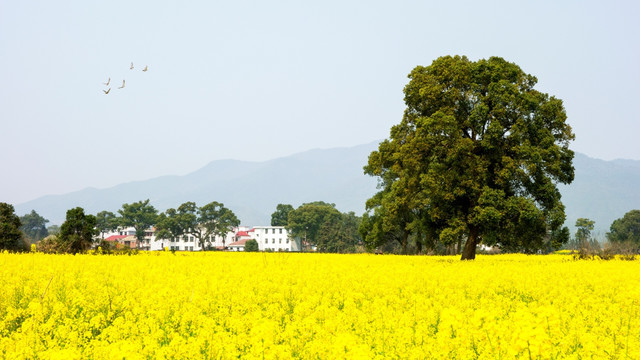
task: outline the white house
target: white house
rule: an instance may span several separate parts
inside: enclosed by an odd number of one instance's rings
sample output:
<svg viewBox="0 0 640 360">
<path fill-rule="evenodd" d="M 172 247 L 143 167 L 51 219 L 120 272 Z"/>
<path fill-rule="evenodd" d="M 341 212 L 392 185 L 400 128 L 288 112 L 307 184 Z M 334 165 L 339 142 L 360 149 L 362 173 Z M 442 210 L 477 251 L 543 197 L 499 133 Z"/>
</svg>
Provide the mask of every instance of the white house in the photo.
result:
<svg viewBox="0 0 640 360">
<path fill-rule="evenodd" d="M 244 251 L 245 242 L 250 239 L 255 239 L 258 243 L 260 251 L 300 251 L 301 246 L 300 239 L 294 239 L 290 236 L 290 232 L 282 226 L 257 226 L 253 228 L 245 227 L 239 227 L 235 228 L 223 237 L 215 236 L 210 236 L 205 242 L 206 249 L 215 249 L 222 250 L 226 248 L 233 251 Z M 126 237 L 128 246 L 142 250 L 149 250 L 154 251 L 166 249 L 166 250 L 185 251 L 201 251 L 203 250 L 199 242 L 195 236 L 191 234 L 186 234 L 173 239 L 157 239 L 155 236 L 155 228 L 152 227 L 145 231 L 145 239 L 139 244 L 135 238 L 135 229 L 132 227 L 120 228 L 116 231 L 102 234 L 105 238 L 121 241 Z"/>
<path fill-rule="evenodd" d="M 192 234 L 186 234 L 177 238 L 171 239 L 157 239 L 155 236 L 155 228 L 152 227 L 145 231 L 145 236 L 143 241 L 139 245 L 135 237 L 135 229 L 132 227 L 120 228 L 116 231 L 102 234 L 105 238 L 109 238 L 115 235 L 120 241 L 120 237 L 127 236 L 129 241 L 128 245 L 132 248 L 137 248 L 141 250 L 149 250 L 154 251 L 163 249 L 181 251 L 201 251 L 202 249 L 198 240 Z M 230 231 L 225 237 L 211 236 L 205 241 L 205 247 L 210 248 L 223 249 L 223 247 L 235 241 L 235 231 Z"/>
<path fill-rule="evenodd" d="M 300 251 L 300 243 L 291 237 L 290 231 L 289 231 L 283 226 L 256 226 L 252 229 L 253 235 L 251 238 L 255 239 L 258 243 L 260 251 Z"/>
</svg>

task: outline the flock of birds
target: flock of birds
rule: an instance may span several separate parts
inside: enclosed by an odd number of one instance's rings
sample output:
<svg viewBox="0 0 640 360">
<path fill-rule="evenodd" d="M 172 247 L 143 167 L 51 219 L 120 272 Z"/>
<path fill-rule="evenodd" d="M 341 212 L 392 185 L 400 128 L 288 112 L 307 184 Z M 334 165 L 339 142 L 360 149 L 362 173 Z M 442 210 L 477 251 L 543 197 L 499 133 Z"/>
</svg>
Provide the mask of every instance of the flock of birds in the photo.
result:
<svg viewBox="0 0 640 360">
<path fill-rule="evenodd" d="M 106 86 L 109 86 L 111 81 L 111 80 L 110 76 L 107 81 L 108 82 L 102 83 Z M 107 90 L 103 90 L 104 94 L 109 94 L 110 90 L 111 92 L 111 88 L 110 86 Z M 123 78 L 122 85 L 117 89 L 123 89 L 125 86 L 125 81 Z M 145 66 L 142 70 L 143 72 L 147 72 L 148 71 L 148 67 L 146 64 Z M 134 70 L 134 65 L 132 61 L 131 64 L 129 68 L 130 70 Z"/>
</svg>

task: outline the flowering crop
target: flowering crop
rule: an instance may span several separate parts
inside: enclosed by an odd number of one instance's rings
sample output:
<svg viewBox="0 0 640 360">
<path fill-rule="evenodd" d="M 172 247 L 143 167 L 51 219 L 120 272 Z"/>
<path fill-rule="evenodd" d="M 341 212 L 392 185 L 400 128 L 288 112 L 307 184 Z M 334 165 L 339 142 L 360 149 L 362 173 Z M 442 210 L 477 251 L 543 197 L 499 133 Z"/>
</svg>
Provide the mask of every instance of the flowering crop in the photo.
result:
<svg viewBox="0 0 640 360">
<path fill-rule="evenodd" d="M 574 261 L 567 255 L 537 256 L 514 255 L 480 256 L 473 262 L 462 262 L 452 257 L 348 255 L 273 253 L 176 253 L 156 252 L 132 256 L 0 254 L 0 358 L 76 359 L 261 358 L 343 358 L 528 359 L 597 358 L 640 359 L 640 261 Z"/>
</svg>

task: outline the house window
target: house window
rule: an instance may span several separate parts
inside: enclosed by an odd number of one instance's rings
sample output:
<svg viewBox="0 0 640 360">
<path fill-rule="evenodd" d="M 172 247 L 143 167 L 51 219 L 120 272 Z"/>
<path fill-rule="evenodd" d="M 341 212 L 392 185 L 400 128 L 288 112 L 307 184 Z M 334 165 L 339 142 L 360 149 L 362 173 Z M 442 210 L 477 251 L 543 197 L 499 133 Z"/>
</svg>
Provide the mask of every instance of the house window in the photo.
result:
<svg viewBox="0 0 640 360">
<path fill-rule="evenodd" d="M 280 234 L 282 234 L 282 228 L 280 228 L 279 231 Z"/>
<path fill-rule="evenodd" d="M 272 243 L 275 243 L 275 239 L 272 239 Z"/>
<path fill-rule="evenodd" d="M 265 239 L 265 244 L 268 244 L 268 239 Z"/>
<path fill-rule="evenodd" d="M 272 229 L 272 234 L 275 234 L 275 229 Z"/>
<path fill-rule="evenodd" d="M 286 241 L 287 245 L 289 243 L 289 239 L 287 237 Z"/>
<path fill-rule="evenodd" d="M 193 246 L 190 246 L 190 251 L 193 251 Z"/>
<path fill-rule="evenodd" d="M 282 239 L 279 239 L 279 243 L 281 244 L 282 243 Z"/>
</svg>

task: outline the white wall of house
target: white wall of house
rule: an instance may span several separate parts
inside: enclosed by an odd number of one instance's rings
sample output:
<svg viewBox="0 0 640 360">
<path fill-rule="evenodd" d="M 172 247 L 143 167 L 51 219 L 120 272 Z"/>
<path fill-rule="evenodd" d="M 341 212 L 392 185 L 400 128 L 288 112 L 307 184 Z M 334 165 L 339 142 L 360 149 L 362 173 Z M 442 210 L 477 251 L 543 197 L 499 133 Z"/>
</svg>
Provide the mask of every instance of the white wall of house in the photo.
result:
<svg viewBox="0 0 640 360">
<path fill-rule="evenodd" d="M 255 226 L 253 229 L 253 237 L 258 243 L 260 252 L 269 250 L 274 251 L 299 251 L 299 243 L 294 240 L 290 235 L 290 232 L 282 226 Z"/>
</svg>

